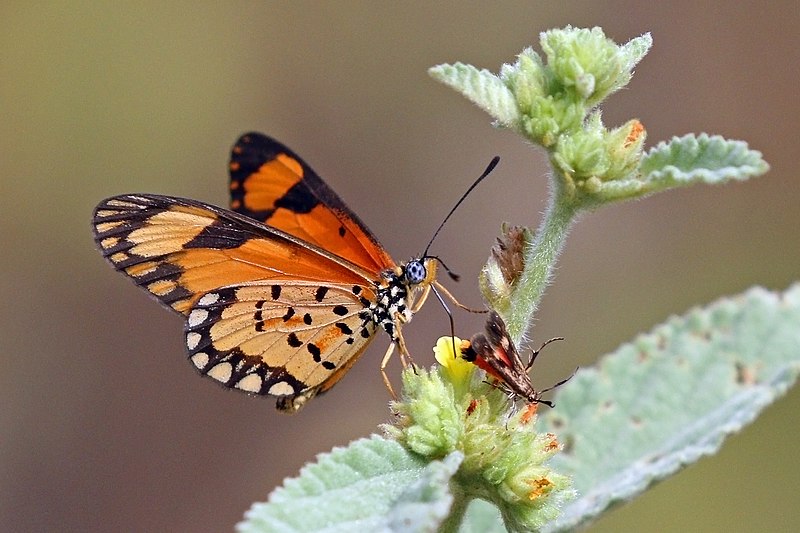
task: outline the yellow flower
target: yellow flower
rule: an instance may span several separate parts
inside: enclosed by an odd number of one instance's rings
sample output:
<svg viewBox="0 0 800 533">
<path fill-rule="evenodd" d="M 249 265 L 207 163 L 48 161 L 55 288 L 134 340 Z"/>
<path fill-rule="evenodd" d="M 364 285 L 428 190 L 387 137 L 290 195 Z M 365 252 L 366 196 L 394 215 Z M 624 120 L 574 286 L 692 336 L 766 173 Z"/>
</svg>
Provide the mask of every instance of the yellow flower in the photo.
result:
<svg viewBox="0 0 800 533">
<path fill-rule="evenodd" d="M 450 382 L 457 391 L 462 390 L 462 392 L 469 382 L 476 367 L 471 363 L 465 360 L 461 357 L 460 350 L 468 345 L 468 341 L 461 340 L 457 337 L 440 337 L 433 349 L 435 357 L 438 362 L 441 366 L 440 372 L 443 378 Z M 454 347 L 459 353 L 454 352 Z"/>
</svg>

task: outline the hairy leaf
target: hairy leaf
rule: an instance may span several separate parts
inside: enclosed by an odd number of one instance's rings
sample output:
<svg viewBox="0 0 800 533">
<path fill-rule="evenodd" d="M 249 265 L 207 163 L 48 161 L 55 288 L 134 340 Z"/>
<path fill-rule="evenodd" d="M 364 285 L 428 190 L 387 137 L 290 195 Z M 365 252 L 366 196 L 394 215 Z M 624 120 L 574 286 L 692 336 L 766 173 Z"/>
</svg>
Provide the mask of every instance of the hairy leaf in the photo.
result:
<svg viewBox="0 0 800 533">
<path fill-rule="evenodd" d="M 560 519 L 547 530 L 551 531 L 567 530 L 589 522 L 612 505 L 626 501 L 690 463 L 717 451 L 725 437 L 740 430 L 795 382 L 800 371 L 800 283 L 779 294 L 756 287 L 738 297 L 722 299 L 705 308 L 692 310 L 682 317 L 675 317 L 602 359 L 596 368 L 582 370 L 555 395 L 556 409 L 540 417 L 541 430 L 555 432 L 566 449 L 551 460 L 552 469 L 572 476 L 580 497 L 566 506 Z"/>
</svg>

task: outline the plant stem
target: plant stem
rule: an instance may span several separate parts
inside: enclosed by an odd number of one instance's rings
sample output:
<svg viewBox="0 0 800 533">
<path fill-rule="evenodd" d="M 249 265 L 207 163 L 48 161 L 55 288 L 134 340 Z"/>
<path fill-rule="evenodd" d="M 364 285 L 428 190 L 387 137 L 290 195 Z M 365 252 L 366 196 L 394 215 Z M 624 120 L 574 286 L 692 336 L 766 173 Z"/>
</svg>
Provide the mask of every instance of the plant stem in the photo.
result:
<svg viewBox="0 0 800 533">
<path fill-rule="evenodd" d="M 451 491 L 453 492 L 454 500 L 448 516 L 439 529 L 439 533 L 457 533 L 462 525 L 466 511 L 472 499 L 467 497 L 463 491 L 454 488 L 455 483 L 451 483 Z"/>
<path fill-rule="evenodd" d="M 564 245 L 569 230 L 577 214 L 576 206 L 561 180 L 555 177 L 550 180 L 552 189 L 547 209 L 532 241 L 527 243 L 524 251 L 525 267 L 510 297 L 509 311 L 506 319 L 508 329 L 515 343 L 520 342 L 528 328 L 549 280 L 559 254 Z"/>
</svg>

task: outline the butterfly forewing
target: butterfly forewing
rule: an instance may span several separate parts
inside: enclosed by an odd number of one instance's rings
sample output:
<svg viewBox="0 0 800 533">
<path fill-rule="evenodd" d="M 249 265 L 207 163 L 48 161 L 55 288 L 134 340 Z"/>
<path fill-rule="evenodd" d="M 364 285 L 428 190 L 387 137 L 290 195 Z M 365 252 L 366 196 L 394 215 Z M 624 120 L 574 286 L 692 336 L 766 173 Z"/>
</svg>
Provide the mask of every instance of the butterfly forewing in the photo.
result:
<svg viewBox="0 0 800 533">
<path fill-rule="evenodd" d="M 243 283 L 255 280 L 291 280 L 320 281 L 333 279 L 352 286 L 368 284 L 374 276 L 345 260 L 302 242 L 291 236 L 235 213 L 187 199 L 153 195 L 125 195 L 104 200 L 96 210 L 94 220 L 95 237 L 104 255 L 116 269 L 124 273 L 166 305 L 183 314 L 188 314 L 191 307 L 204 293 L 223 286 Z"/>
<path fill-rule="evenodd" d="M 235 211 L 278 228 L 304 241 L 312 243 L 365 269 L 377 273 L 395 264 L 371 232 L 326 183 L 297 155 L 281 143 L 260 133 L 249 133 L 241 136 L 232 149 L 230 167 L 231 208 Z"/>
</svg>

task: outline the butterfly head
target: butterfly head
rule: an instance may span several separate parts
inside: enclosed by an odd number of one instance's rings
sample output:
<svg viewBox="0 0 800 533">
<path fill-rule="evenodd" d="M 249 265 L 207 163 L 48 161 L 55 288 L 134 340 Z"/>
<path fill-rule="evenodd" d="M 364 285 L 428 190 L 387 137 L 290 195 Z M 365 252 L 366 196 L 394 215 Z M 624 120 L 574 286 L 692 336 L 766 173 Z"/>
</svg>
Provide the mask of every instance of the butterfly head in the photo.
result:
<svg viewBox="0 0 800 533">
<path fill-rule="evenodd" d="M 413 286 L 423 284 L 430 284 L 436 279 L 436 263 L 435 258 L 429 257 L 423 257 L 418 259 L 416 258 L 410 260 L 403 266 L 403 275 L 408 285 Z"/>
</svg>

